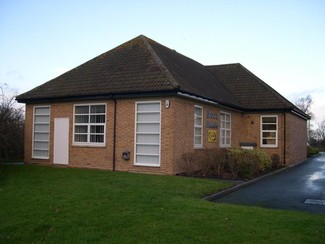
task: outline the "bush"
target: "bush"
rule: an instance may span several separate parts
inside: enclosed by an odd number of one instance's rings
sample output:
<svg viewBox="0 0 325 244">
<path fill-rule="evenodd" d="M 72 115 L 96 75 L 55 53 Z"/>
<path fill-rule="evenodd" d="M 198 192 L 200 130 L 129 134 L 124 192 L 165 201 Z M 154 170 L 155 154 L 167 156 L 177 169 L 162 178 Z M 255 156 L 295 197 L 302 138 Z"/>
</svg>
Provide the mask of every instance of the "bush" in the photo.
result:
<svg viewBox="0 0 325 244">
<path fill-rule="evenodd" d="M 310 157 L 319 153 L 319 152 L 318 148 L 313 147 L 309 146 L 307 146 L 307 156 Z"/>
<path fill-rule="evenodd" d="M 268 155 L 264 152 L 260 150 L 250 150 L 237 148 L 233 148 L 228 150 L 227 164 L 230 174 L 235 178 L 239 177 L 242 178 L 252 178 L 257 175 L 266 171 L 270 170 L 272 166 L 272 163 Z"/>
<path fill-rule="evenodd" d="M 252 178 L 255 176 L 267 171 L 271 169 L 272 165 L 272 161 L 266 153 L 260 150 L 247 150 L 238 148 L 226 149 L 216 149 L 209 149 L 195 150 L 194 152 L 182 154 L 181 158 L 183 166 L 184 172 L 188 175 L 195 175 L 204 176 L 215 175 L 222 176 L 229 175 L 233 178 Z"/>
<path fill-rule="evenodd" d="M 225 163 L 227 153 L 227 149 L 220 149 L 214 148 L 216 149 L 209 149 L 195 150 L 194 152 L 182 154 L 181 159 L 183 167 L 184 172 L 188 175 L 192 175 L 194 174 L 202 176 L 215 175 L 215 174 L 220 175 L 224 173 Z"/>
</svg>

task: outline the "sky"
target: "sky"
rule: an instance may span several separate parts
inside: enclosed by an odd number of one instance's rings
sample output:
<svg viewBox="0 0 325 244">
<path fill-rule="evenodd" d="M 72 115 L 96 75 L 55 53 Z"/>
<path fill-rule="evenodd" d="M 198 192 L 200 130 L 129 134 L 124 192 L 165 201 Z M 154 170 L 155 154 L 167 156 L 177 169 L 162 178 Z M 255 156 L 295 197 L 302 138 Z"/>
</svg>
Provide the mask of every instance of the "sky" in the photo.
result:
<svg viewBox="0 0 325 244">
<path fill-rule="evenodd" d="M 318 122 L 325 120 L 325 0 L 319 0 L 244 0 L 240 1 L 232 0 L 163 1 L 91 0 L 49 0 L 45 1 L 27 0 L 0 0 L 0 86 L 6 84 L 12 92 L 23 93 L 129 40 L 142 34 L 168 47 L 205 65 L 232 63 L 240 63 L 293 103 L 298 98 L 311 95 L 313 102 L 312 110 Z"/>
</svg>

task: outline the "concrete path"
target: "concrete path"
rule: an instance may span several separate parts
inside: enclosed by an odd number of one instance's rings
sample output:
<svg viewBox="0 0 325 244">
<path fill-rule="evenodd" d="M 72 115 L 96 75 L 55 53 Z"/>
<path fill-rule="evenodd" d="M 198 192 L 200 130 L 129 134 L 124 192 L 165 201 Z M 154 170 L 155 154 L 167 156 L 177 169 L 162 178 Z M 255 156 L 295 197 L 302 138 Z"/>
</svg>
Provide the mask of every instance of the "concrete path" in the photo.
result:
<svg viewBox="0 0 325 244">
<path fill-rule="evenodd" d="M 246 205 L 251 205 L 277 209 L 305 211 L 314 213 L 325 214 L 325 153 L 307 160 L 304 162 L 296 166 L 283 171 L 281 173 L 270 176 L 229 194 L 225 195 L 218 199 L 214 200 L 216 203 L 221 202 Z"/>
</svg>

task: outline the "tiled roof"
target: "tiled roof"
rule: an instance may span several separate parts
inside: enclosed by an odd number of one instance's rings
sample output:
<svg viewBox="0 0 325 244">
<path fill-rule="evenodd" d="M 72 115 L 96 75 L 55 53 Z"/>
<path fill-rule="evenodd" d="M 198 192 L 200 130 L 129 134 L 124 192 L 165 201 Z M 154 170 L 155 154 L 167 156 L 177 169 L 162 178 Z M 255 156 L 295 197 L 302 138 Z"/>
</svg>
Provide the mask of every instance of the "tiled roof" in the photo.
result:
<svg viewBox="0 0 325 244">
<path fill-rule="evenodd" d="M 172 50 L 142 35 L 137 37 L 101 55 L 30 91 L 18 96 L 17 100 L 24 102 L 47 99 L 92 96 L 98 96 L 118 94 L 125 94 L 150 93 L 162 91 L 180 91 L 184 92 L 227 104 L 239 105 L 235 98 L 219 83 L 215 82 L 215 78 L 203 65 Z"/>
<path fill-rule="evenodd" d="M 239 63 L 234 64 L 216 65 L 210 66 L 206 66 L 216 78 L 230 93 L 234 95 L 243 107 L 250 110 L 273 109 L 285 109 L 294 108 L 295 106 L 277 92 Z"/>
<path fill-rule="evenodd" d="M 235 64 L 205 66 L 140 34 L 140 36 L 133 39 L 51 80 L 17 97 L 18 102 L 28 102 L 68 99 L 85 99 L 90 97 L 121 96 L 135 96 L 141 94 L 153 94 L 163 92 L 173 94 L 183 93 L 205 99 L 245 111 L 250 110 L 280 110 L 297 109 L 296 107 L 265 83 L 241 65 Z"/>
</svg>

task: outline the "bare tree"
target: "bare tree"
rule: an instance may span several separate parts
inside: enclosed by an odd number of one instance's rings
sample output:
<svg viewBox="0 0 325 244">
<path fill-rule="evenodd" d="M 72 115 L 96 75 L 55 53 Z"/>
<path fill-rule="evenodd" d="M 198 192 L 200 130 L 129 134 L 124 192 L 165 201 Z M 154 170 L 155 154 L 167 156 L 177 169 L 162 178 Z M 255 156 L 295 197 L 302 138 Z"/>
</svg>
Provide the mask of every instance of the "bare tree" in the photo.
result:
<svg viewBox="0 0 325 244">
<path fill-rule="evenodd" d="M 311 110 L 311 107 L 313 103 L 312 97 L 310 95 L 306 95 L 308 96 L 296 99 L 295 104 L 298 108 L 311 117 L 312 120 L 314 117 L 314 115 Z"/>
<path fill-rule="evenodd" d="M 15 99 L 15 94 L 11 95 L 6 93 L 7 84 L 2 85 L 4 86 L 0 86 L 0 148 L 0 160 L 19 159 L 23 158 L 23 145 L 24 123 L 24 112 L 23 107 L 18 105 Z"/>
</svg>

